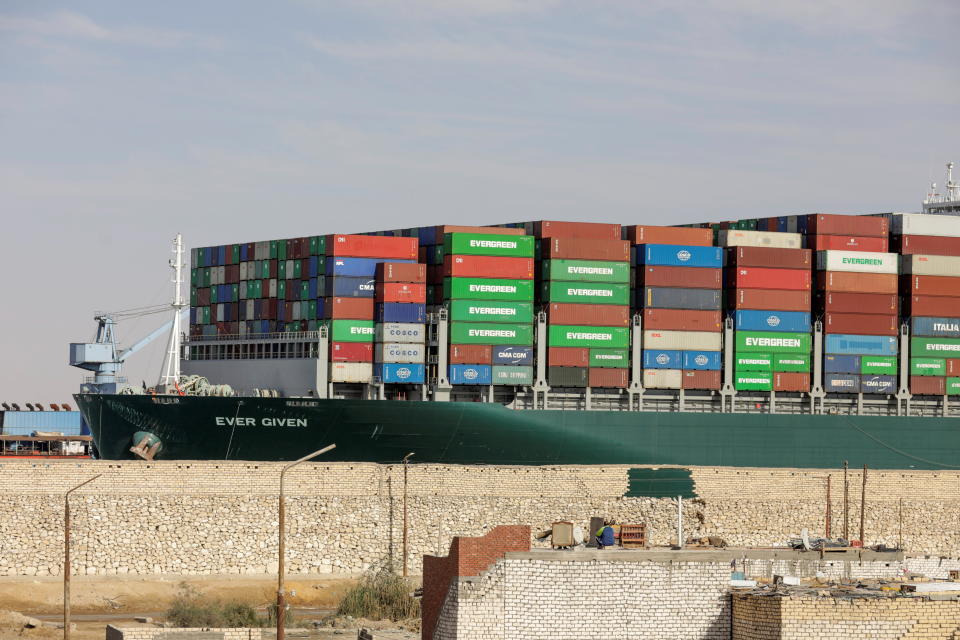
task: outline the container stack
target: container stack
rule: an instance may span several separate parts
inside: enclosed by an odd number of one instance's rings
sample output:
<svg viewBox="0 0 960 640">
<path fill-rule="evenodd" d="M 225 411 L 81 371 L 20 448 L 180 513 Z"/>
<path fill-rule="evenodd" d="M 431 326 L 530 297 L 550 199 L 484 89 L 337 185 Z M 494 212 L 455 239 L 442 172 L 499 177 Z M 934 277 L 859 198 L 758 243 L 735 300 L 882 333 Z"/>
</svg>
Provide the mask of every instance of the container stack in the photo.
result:
<svg viewBox="0 0 960 640">
<path fill-rule="evenodd" d="M 713 246 L 713 229 L 637 226 L 628 229 L 628 236 L 635 245 L 637 272 L 635 303 L 643 315 L 642 379 L 645 388 L 664 389 L 719 389 L 721 385 L 722 349 L 722 325 L 720 318 L 722 303 L 722 249 Z"/>
<path fill-rule="evenodd" d="M 326 238 L 327 251 L 325 289 L 327 296 L 324 307 L 330 342 L 330 382 L 368 383 L 372 380 L 374 369 L 374 348 L 377 318 L 375 304 L 377 289 L 376 276 L 378 265 L 385 262 L 396 263 L 415 263 L 418 256 L 418 242 L 416 238 L 360 235 L 333 235 Z M 404 300 L 403 304 L 420 305 L 423 291 L 414 286 L 418 283 L 398 282 L 399 286 L 381 290 L 392 300 Z M 382 317 L 399 317 L 403 312 L 419 318 L 416 309 L 391 307 L 385 307 L 391 315 Z M 386 335 L 384 342 L 399 343 L 398 336 Z M 420 326 L 419 335 L 424 335 L 422 320 L 418 323 L 405 323 Z"/>
<path fill-rule="evenodd" d="M 417 263 L 382 262 L 376 265 L 374 306 L 375 326 L 374 362 L 373 375 L 386 384 L 423 384 L 425 377 L 426 349 L 426 265 Z"/>
<path fill-rule="evenodd" d="M 905 249 L 901 261 L 901 293 L 903 297 L 904 316 L 910 316 L 910 392 L 916 395 L 960 395 L 960 218 L 917 214 L 894 214 L 891 218 L 891 230 L 895 244 Z M 912 253 L 918 247 L 925 247 L 930 253 Z"/>
<path fill-rule="evenodd" d="M 898 319 L 897 291 L 898 255 L 882 251 L 858 250 L 836 250 L 827 248 L 816 252 L 816 281 L 815 310 L 822 319 L 824 332 L 824 390 L 828 392 L 851 393 L 890 394 L 896 392 Z M 887 248 L 888 219 L 880 217 L 816 214 L 807 217 L 808 243 L 815 247 L 837 246 L 842 241 L 832 237 L 854 239 L 863 247 Z"/>
<path fill-rule="evenodd" d="M 528 386 L 533 383 L 533 316 L 535 239 L 517 230 L 504 234 L 481 228 L 481 231 L 452 231 L 444 234 L 442 248 L 443 302 L 449 308 L 450 362 L 448 372 L 450 383 L 457 385 L 505 385 Z"/>
<path fill-rule="evenodd" d="M 539 301 L 547 311 L 548 329 L 547 359 L 548 383 L 551 387 L 625 388 L 629 382 L 630 243 L 621 239 L 621 225 L 611 224 L 542 221 L 532 224 L 532 231 L 539 237 L 541 261 Z"/>
<path fill-rule="evenodd" d="M 796 232 L 728 230 L 720 232 L 720 244 L 726 248 L 728 301 L 734 320 L 735 335 L 734 356 L 734 387 L 738 390 L 751 390 L 787 392 L 806 392 L 810 391 L 811 347 L 811 251 L 802 247 L 802 236 Z"/>
</svg>

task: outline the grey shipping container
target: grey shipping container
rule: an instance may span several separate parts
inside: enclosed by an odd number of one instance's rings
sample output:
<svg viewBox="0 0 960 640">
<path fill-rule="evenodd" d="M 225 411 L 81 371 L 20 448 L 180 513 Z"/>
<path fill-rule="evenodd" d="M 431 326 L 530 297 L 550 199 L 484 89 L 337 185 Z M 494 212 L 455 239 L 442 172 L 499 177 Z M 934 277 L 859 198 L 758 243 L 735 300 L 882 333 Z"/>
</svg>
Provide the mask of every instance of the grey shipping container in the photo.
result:
<svg viewBox="0 0 960 640">
<path fill-rule="evenodd" d="M 722 289 L 695 289 L 664 287 L 646 287 L 644 291 L 644 297 L 640 306 L 654 308 L 704 310 L 721 310 Z"/>
<path fill-rule="evenodd" d="M 829 392 L 852 393 L 858 393 L 860 390 L 860 376 L 853 374 L 824 374 L 824 389 Z"/>
<path fill-rule="evenodd" d="M 582 367 L 548 367 L 548 384 L 552 387 L 587 387 L 589 378 L 589 369 Z"/>
<path fill-rule="evenodd" d="M 861 389 L 863 393 L 882 394 L 895 394 L 897 391 L 897 381 L 896 376 L 880 375 L 863 375 L 861 378 Z"/>
</svg>

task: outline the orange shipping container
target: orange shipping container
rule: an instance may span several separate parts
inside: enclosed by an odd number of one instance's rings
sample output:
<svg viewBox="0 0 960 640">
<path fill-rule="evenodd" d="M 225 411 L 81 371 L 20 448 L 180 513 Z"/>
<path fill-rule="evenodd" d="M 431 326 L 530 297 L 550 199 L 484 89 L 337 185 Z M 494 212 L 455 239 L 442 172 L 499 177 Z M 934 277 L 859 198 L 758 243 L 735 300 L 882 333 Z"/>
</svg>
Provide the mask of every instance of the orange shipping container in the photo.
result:
<svg viewBox="0 0 960 640">
<path fill-rule="evenodd" d="M 808 217 L 808 235 L 842 235 L 876 237 L 887 237 L 889 228 L 889 223 L 887 219 L 882 217 L 858 216 L 834 214 L 813 214 Z"/>
<path fill-rule="evenodd" d="M 812 264 L 811 251 L 807 249 L 785 249 L 770 247 L 749 247 L 742 246 L 728 249 L 727 254 L 729 266 L 744 267 L 756 267 L 786 269 L 800 269 L 809 270 Z"/>
<path fill-rule="evenodd" d="M 621 228 L 620 224 L 553 221 L 539 221 L 534 223 L 534 235 L 544 238 L 577 238 L 582 239 L 621 240 Z"/>
<path fill-rule="evenodd" d="M 722 311 L 705 311 L 677 309 L 645 308 L 643 312 L 643 330 L 675 330 L 716 332 L 722 330 Z"/>
<path fill-rule="evenodd" d="M 810 389 L 810 373 L 786 372 L 774 372 L 773 387 L 775 391 L 794 392 L 808 392 Z"/>
<path fill-rule="evenodd" d="M 857 313 L 891 315 L 897 314 L 898 308 L 898 296 L 890 294 L 854 293 L 836 292 L 816 292 L 816 304 L 817 308 L 827 312 L 844 313 Z"/>
<path fill-rule="evenodd" d="M 548 366 L 588 367 L 589 363 L 589 349 L 585 348 L 565 347 L 548 347 Z"/>
<path fill-rule="evenodd" d="M 637 225 L 627 227 L 627 238 L 631 244 L 659 244 L 705 246 L 713 246 L 713 230 L 708 228 L 690 228 L 662 226 Z"/>
<path fill-rule="evenodd" d="M 833 250 L 879 252 L 887 252 L 889 244 L 888 237 L 874 237 L 839 235 L 812 235 L 807 238 L 808 243 L 816 251 Z"/>
<path fill-rule="evenodd" d="M 390 259 L 418 259 L 418 238 L 335 234 L 327 237 L 326 245 L 327 255 L 347 257 L 366 257 Z"/>
<path fill-rule="evenodd" d="M 742 309 L 797 311 L 811 311 L 811 295 L 809 291 L 800 291 L 761 289 L 738 289 L 730 292 L 731 308 Z"/>
<path fill-rule="evenodd" d="M 925 376 L 910 376 L 909 381 L 909 389 L 912 394 L 917 395 L 945 395 L 946 392 L 945 377 Z"/>
<path fill-rule="evenodd" d="M 586 238 L 563 238 L 557 237 L 542 243 L 541 250 L 544 259 L 549 258 L 594 260 L 621 261 L 630 261 L 630 242 L 620 240 L 605 240 Z"/>
<path fill-rule="evenodd" d="M 588 374 L 588 383 L 590 387 L 597 388 L 623 388 L 627 387 L 629 380 L 629 370 L 624 368 L 590 368 Z"/>
<path fill-rule="evenodd" d="M 530 258 L 461 255 L 447 255 L 444 259 L 443 272 L 445 277 L 472 277 L 518 279 L 534 279 L 534 260 Z"/>
<path fill-rule="evenodd" d="M 624 327 L 629 325 L 630 310 L 628 306 L 595 304 L 585 304 L 551 303 L 547 308 L 549 324 L 599 326 L 613 326 Z"/>
<path fill-rule="evenodd" d="M 905 306 L 907 307 L 904 311 L 904 316 L 960 317 L 960 298 L 924 296 L 907 296 L 905 299 Z"/>
<path fill-rule="evenodd" d="M 478 345 L 456 344 L 450 346 L 450 364 L 490 364 L 492 360 L 492 345 Z"/>
<path fill-rule="evenodd" d="M 682 373 L 682 388 L 690 390 L 719 390 L 721 386 L 721 371 L 692 370 L 684 370 Z"/>
<path fill-rule="evenodd" d="M 881 293 L 896 294 L 898 290 L 898 275 L 892 274 L 858 273 L 830 271 L 819 271 L 817 275 L 817 288 L 828 292 Z"/>
<path fill-rule="evenodd" d="M 690 267 L 662 266 L 646 266 L 638 268 L 641 281 L 637 286 L 689 288 L 714 289 L 722 288 L 722 269 Z"/>
<path fill-rule="evenodd" d="M 956 377 L 960 376 L 960 358 L 947 358 L 946 361 L 946 375 L 949 377 Z"/>
<path fill-rule="evenodd" d="M 739 266 L 728 272 L 728 286 L 732 288 L 741 289 L 810 290 L 811 286 L 811 276 L 809 271 L 796 269 L 776 269 Z"/>
<path fill-rule="evenodd" d="M 905 276 L 906 285 L 905 289 L 909 289 L 912 295 L 960 297 L 960 277 L 915 275 L 907 278 Z"/>
<path fill-rule="evenodd" d="M 894 336 L 898 335 L 898 315 L 888 315 L 860 313 L 826 313 L 824 317 L 824 331 L 827 333 L 840 334 Z"/>
<path fill-rule="evenodd" d="M 422 283 L 426 283 L 426 264 L 410 263 L 385 262 L 377 264 L 375 276 L 377 282 L 399 282 Z"/>
<path fill-rule="evenodd" d="M 895 236 L 891 244 L 894 252 L 906 255 L 921 254 L 951 256 L 960 256 L 960 238 L 951 237 L 907 235 L 908 236 Z"/>
<path fill-rule="evenodd" d="M 331 319 L 373 319 L 374 315 L 374 298 L 331 297 L 327 299 L 324 309 L 326 318 Z"/>
<path fill-rule="evenodd" d="M 422 284 L 408 283 L 404 282 L 400 283 L 381 283 L 375 284 L 375 302 L 382 302 L 415 303 L 423 304 L 426 300 L 426 285 Z"/>
</svg>

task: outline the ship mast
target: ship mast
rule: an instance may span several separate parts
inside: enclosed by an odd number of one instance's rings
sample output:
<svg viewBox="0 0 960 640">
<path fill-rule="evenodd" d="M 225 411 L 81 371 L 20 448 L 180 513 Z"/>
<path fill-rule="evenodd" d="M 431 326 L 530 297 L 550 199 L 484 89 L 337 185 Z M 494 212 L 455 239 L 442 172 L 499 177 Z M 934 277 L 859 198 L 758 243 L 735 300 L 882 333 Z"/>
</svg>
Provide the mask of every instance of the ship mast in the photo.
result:
<svg viewBox="0 0 960 640">
<path fill-rule="evenodd" d="M 923 202 L 923 209 L 924 213 L 960 215 L 960 183 L 954 182 L 952 170 L 954 166 L 954 162 L 949 162 L 945 165 L 947 170 L 946 174 L 945 193 L 941 194 L 936 192 L 936 183 L 931 184 L 931 191 Z"/>
<path fill-rule="evenodd" d="M 173 317 L 164 364 L 158 386 L 160 390 L 167 390 L 178 385 L 180 374 L 181 326 L 180 322 L 181 310 L 188 305 L 183 302 L 182 292 L 183 248 L 182 235 L 178 233 L 175 238 L 173 251 L 174 255 L 168 262 L 174 273 L 173 280 L 175 291 L 174 298 L 171 304 L 173 311 Z"/>
</svg>

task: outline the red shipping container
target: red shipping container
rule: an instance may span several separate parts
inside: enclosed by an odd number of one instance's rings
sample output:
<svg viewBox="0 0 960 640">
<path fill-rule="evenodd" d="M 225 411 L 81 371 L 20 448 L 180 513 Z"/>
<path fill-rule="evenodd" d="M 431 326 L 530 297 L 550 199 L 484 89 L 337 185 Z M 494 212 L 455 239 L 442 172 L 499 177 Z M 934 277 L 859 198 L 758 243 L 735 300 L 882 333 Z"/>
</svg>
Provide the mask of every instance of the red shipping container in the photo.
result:
<svg viewBox="0 0 960 640">
<path fill-rule="evenodd" d="M 271 320 L 276 320 L 277 314 L 278 301 L 276 298 L 272 298 L 265 301 L 265 305 L 264 318 Z"/>
<path fill-rule="evenodd" d="M 903 288 L 905 294 L 913 295 L 934 296 L 960 297 L 960 277 L 915 275 L 913 276 L 904 276 Z"/>
<path fill-rule="evenodd" d="M 808 217 L 808 235 L 842 235 L 876 237 L 887 237 L 889 229 L 889 224 L 887 219 L 883 217 L 877 217 L 831 214 L 813 214 Z"/>
<path fill-rule="evenodd" d="M 547 308 L 549 324 L 599 326 L 616 326 L 623 327 L 629 325 L 630 311 L 629 306 L 619 305 L 587 304 L 551 303 Z"/>
<path fill-rule="evenodd" d="M 644 308 L 642 329 L 676 330 L 716 332 L 722 330 L 722 311 L 705 311 L 676 309 Z"/>
<path fill-rule="evenodd" d="M 791 311 L 811 311 L 811 295 L 809 291 L 770 290 L 758 289 L 738 289 L 729 293 L 730 307 L 736 309 L 774 310 Z"/>
<path fill-rule="evenodd" d="M 807 237 L 807 243 L 816 251 L 833 250 L 879 252 L 887 252 L 889 244 L 888 237 L 873 237 L 838 235 L 816 235 Z"/>
<path fill-rule="evenodd" d="M 239 264 L 234 264 L 226 266 L 225 271 L 225 282 L 230 284 L 239 283 L 240 279 L 239 278 L 240 268 Z"/>
<path fill-rule="evenodd" d="M 204 307 L 210 305 L 210 288 L 205 287 L 197 289 L 197 306 Z"/>
<path fill-rule="evenodd" d="M 627 387 L 629 380 L 629 370 L 624 368 L 590 368 L 588 372 L 588 383 L 591 388 L 623 388 Z"/>
<path fill-rule="evenodd" d="M 328 297 L 324 306 L 325 318 L 332 319 L 363 319 L 370 320 L 374 318 L 374 298 L 333 297 Z M 287 319 L 291 318 L 288 314 Z"/>
<path fill-rule="evenodd" d="M 622 234 L 620 224 L 550 221 L 539 221 L 534 223 L 534 235 L 543 238 L 566 238 L 612 240 L 621 240 Z"/>
<path fill-rule="evenodd" d="M 661 266 L 646 266 L 638 268 L 638 274 L 641 280 L 638 286 L 672 287 L 683 288 L 722 289 L 722 269 L 689 267 Z"/>
<path fill-rule="evenodd" d="M 415 303 L 422 304 L 426 302 L 426 285 L 422 284 L 408 283 L 377 283 L 375 286 L 375 302 L 384 302 Z"/>
<path fill-rule="evenodd" d="M 492 345 L 477 345 L 457 344 L 450 346 L 450 364 L 491 364 L 492 360 Z"/>
<path fill-rule="evenodd" d="M 413 263 L 406 263 L 384 262 L 376 264 L 375 278 L 377 282 L 392 282 L 425 283 L 427 270 L 425 264 Z"/>
<path fill-rule="evenodd" d="M 802 269 L 807 270 L 811 269 L 812 262 L 811 251 L 807 249 L 786 249 L 770 247 L 744 247 L 731 248 L 727 252 L 728 265 L 739 267 L 754 267 L 788 269 Z"/>
<path fill-rule="evenodd" d="M 960 376 L 960 358 L 947 358 L 946 361 L 946 375 L 949 377 L 955 377 Z"/>
<path fill-rule="evenodd" d="M 682 389 L 693 390 L 719 390 L 721 386 L 721 371 L 683 370 L 681 383 Z"/>
<path fill-rule="evenodd" d="M 447 255 L 444 259 L 443 272 L 445 277 L 470 277 L 493 278 L 522 279 L 534 279 L 534 260 L 530 258 L 460 255 Z"/>
<path fill-rule="evenodd" d="M 896 294 L 898 290 L 898 276 L 894 274 L 861 273 L 828 271 L 817 271 L 817 289 L 830 292 L 877 293 Z"/>
<path fill-rule="evenodd" d="M 898 314 L 898 296 L 889 294 L 826 292 L 816 292 L 816 307 L 826 312 L 845 313 L 857 313 L 891 315 Z"/>
<path fill-rule="evenodd" d="M 860 313 L 825 313 L 824 318 L 824 329 L 825 333 L 841 334 L 894 336 L 898 335 L 898 316 Z"/>
<path fill-rule="evenodd" d="M 907 296 L 905 299 L 905 305 L 904 316 L 960 317 L 960 298 L 923 296 Z"/>
<path fill-rule="evenodd" d="M 954 237 L 908 235 L 906 236 L 894 236 L 891 243 L 893 252 L 905 255 L 922 254 L 931 255 L 960 256 L 960 238 Z"/>
<path fill-rule="evenodd" d="M 548 366 L 588 367 L 589 363 L 589 349 L 585 348 L 561 347 L 548 347 Z"/>
<path fill-rule="evenodd" d="M 782 269 L 739 266 L 735 269 L 728 271 L 728 286 L 739 289 L 809 290 L 811 286 L 811 275 L 809 271 L 796 269 Z"/>
<path fill-rule="evenodd" d="M 658 244 L 704 246 L 713 246 L 713 230 L 708 228 L 690 228 L 662 226 L 637 225 L 627 227 L 627 238 L 631 244 Z"/>
<path fill-rule="evenodd" d="M 602 240 L 586 238 L 553 238 L 548 242 L 542 242 L 541 249 L 543 259 L 551 258 L 618 261 L 630 261 L 630 242 L 620 240 Z"/>
<path fill-rule="evenodd" d="M 373 362 L 374 350 L 374 343 L 344 342 L 332 342 L 330 346 L 330 358 L 331 362 Z"/>
<path fill-rule="evenodd" d="M 773 386 L 774 391 L 795 392 L 808 392 L 810 389 L 810 373 L 788 372 L 774 372 Z"/>
<path fill-rule="evenodd" d="M 946 395 L 946 377 L 924 376 L 910 376 L 909 381 L 909 389 L 912 395 Z"/>
<path fill-rule="evenodd" d="M 327 255 L 346 257 L 358 257 L 408 259 L 418 259 L 418 238 L 356 235 L 342 235 L 338 234 L 328 236 L 326 242 Z"/>
</svg>

